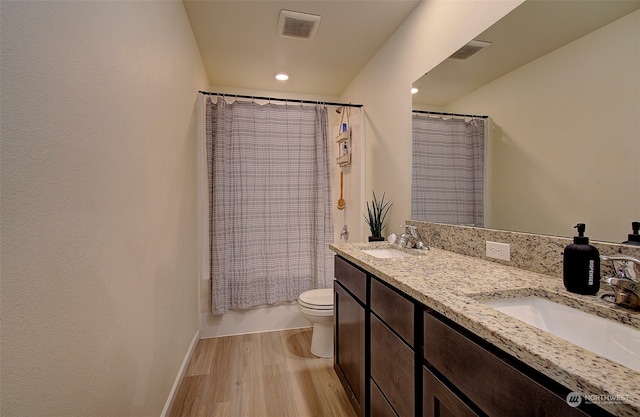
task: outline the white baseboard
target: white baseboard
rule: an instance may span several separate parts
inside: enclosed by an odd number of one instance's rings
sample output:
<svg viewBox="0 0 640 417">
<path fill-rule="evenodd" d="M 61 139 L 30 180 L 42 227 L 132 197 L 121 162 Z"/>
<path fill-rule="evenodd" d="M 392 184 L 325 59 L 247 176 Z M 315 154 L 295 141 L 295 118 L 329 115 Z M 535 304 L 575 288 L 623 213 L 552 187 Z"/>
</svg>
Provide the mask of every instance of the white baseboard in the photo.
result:
<svg viewBox="0 0 640 417">
<path fill-rule="evenodd" d="M 193 338 L 179 370 L 162 412 L 160 417 L 166 417 L 168 416 L 178 391 L 178 389 L 185 373 L 190 360 L 196 346 L 200 338 L 200 330 L 197 330 Z"/>
<path fill-rule="evenodd" d="M 309 327 L 311 324 L 301 313 L 296 301 L 279 303 L 275 305 L 263 306 L 245 310 L 230 311 L 218 317 L 206 312 L 201 314 L 200 329 L 200 336 L 202 339 L 209 338 L 281 330 L 297 328 Z"/>
</svg>

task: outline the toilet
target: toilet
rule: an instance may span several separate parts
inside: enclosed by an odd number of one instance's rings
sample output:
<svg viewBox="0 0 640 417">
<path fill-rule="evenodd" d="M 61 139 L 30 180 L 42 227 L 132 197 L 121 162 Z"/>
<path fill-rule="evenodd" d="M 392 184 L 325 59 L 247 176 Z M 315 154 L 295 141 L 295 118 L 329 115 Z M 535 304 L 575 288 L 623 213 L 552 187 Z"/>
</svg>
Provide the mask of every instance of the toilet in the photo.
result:
<svg viewBox="0 0 640 417">
<path fill-rule="evenodd" d="M 311 353 L 317 357 L 330 358 L 334 356 L 334 334 L 333 310 L 334 306 L 333 297 L 333 289 L 328 288 L 326 289 L 316 289 L 307 291 L 299 295 L 298 300 L 298 305 L 303 316 L 313 324 L 313 328 L 311 348 Z"/>
</svg>

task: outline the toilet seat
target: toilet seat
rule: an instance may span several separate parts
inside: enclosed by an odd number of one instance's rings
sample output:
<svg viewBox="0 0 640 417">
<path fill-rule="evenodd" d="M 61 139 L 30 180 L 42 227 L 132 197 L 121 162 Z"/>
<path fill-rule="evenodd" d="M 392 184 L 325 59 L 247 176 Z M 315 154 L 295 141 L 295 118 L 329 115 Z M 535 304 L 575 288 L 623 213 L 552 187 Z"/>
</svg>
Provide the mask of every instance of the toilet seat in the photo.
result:
<svg viewBox="0 0 640 417">
<path fill-rule="evenodd" d="M 329 288 L 324 289 L 316 289 L 307 291 L 299 295 L 298 300 L 299 305 L 306 308 L 314 310 L 333 310 L 333 289 Z"/>
</svg>

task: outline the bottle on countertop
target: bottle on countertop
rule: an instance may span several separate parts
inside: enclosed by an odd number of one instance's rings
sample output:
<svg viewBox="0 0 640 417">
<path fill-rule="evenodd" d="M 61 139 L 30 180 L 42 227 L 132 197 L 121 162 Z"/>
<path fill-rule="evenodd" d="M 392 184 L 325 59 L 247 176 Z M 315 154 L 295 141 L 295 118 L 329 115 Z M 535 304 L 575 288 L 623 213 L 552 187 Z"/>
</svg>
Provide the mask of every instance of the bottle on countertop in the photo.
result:
<svg viewBox="0 0 640 417">
<path fill-rule="evenodd" d="M 563 280 L 565 288 L 570 292 L 587 295 L 594 295 L 599 291 L 600 285 L 600 258 L 598 249 L 589 244 L 589 238 L 584 236 L 586 227 L 584 223 L 580 223 L 575 226 L 578 231 L 578 236 L 574 236 L 574 243 L 567 246 L 564 251 L 563 258 Z"/>
<path fill-rule="evenodd" d="M 636 245 L 640 246 L 640 222 L 636 221 L 635 221 L 633 222 L 632 223 L 632 229 L 633 233 L 628 235 L 628 240 L 624 242 L 621 243 L 625 244 Z"/>
</svg>

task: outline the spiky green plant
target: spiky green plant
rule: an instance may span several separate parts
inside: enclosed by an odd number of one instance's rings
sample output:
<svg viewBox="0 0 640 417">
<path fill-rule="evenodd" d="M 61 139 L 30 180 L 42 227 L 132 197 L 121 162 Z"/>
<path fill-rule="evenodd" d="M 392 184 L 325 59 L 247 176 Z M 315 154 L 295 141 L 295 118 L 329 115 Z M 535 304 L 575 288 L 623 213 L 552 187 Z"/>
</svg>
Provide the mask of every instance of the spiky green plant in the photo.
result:
<svg viewBox="0 0 640 417">
<path fill-rule="evenodd" d="M 368 216 L 363 213 L 363 217 L 365 218 L 365 222 L 369 225 L 372 237 L 382 237 L 382 231 L 386 225 L 385 220 L 387 214 L 393 203 L 389 202 L 384 203 L 385 193 L 379 202 L 374 191 L 373 194 L 373 199 L 370 206 L 368 200 L 366 204 Z"/>
</svg>

